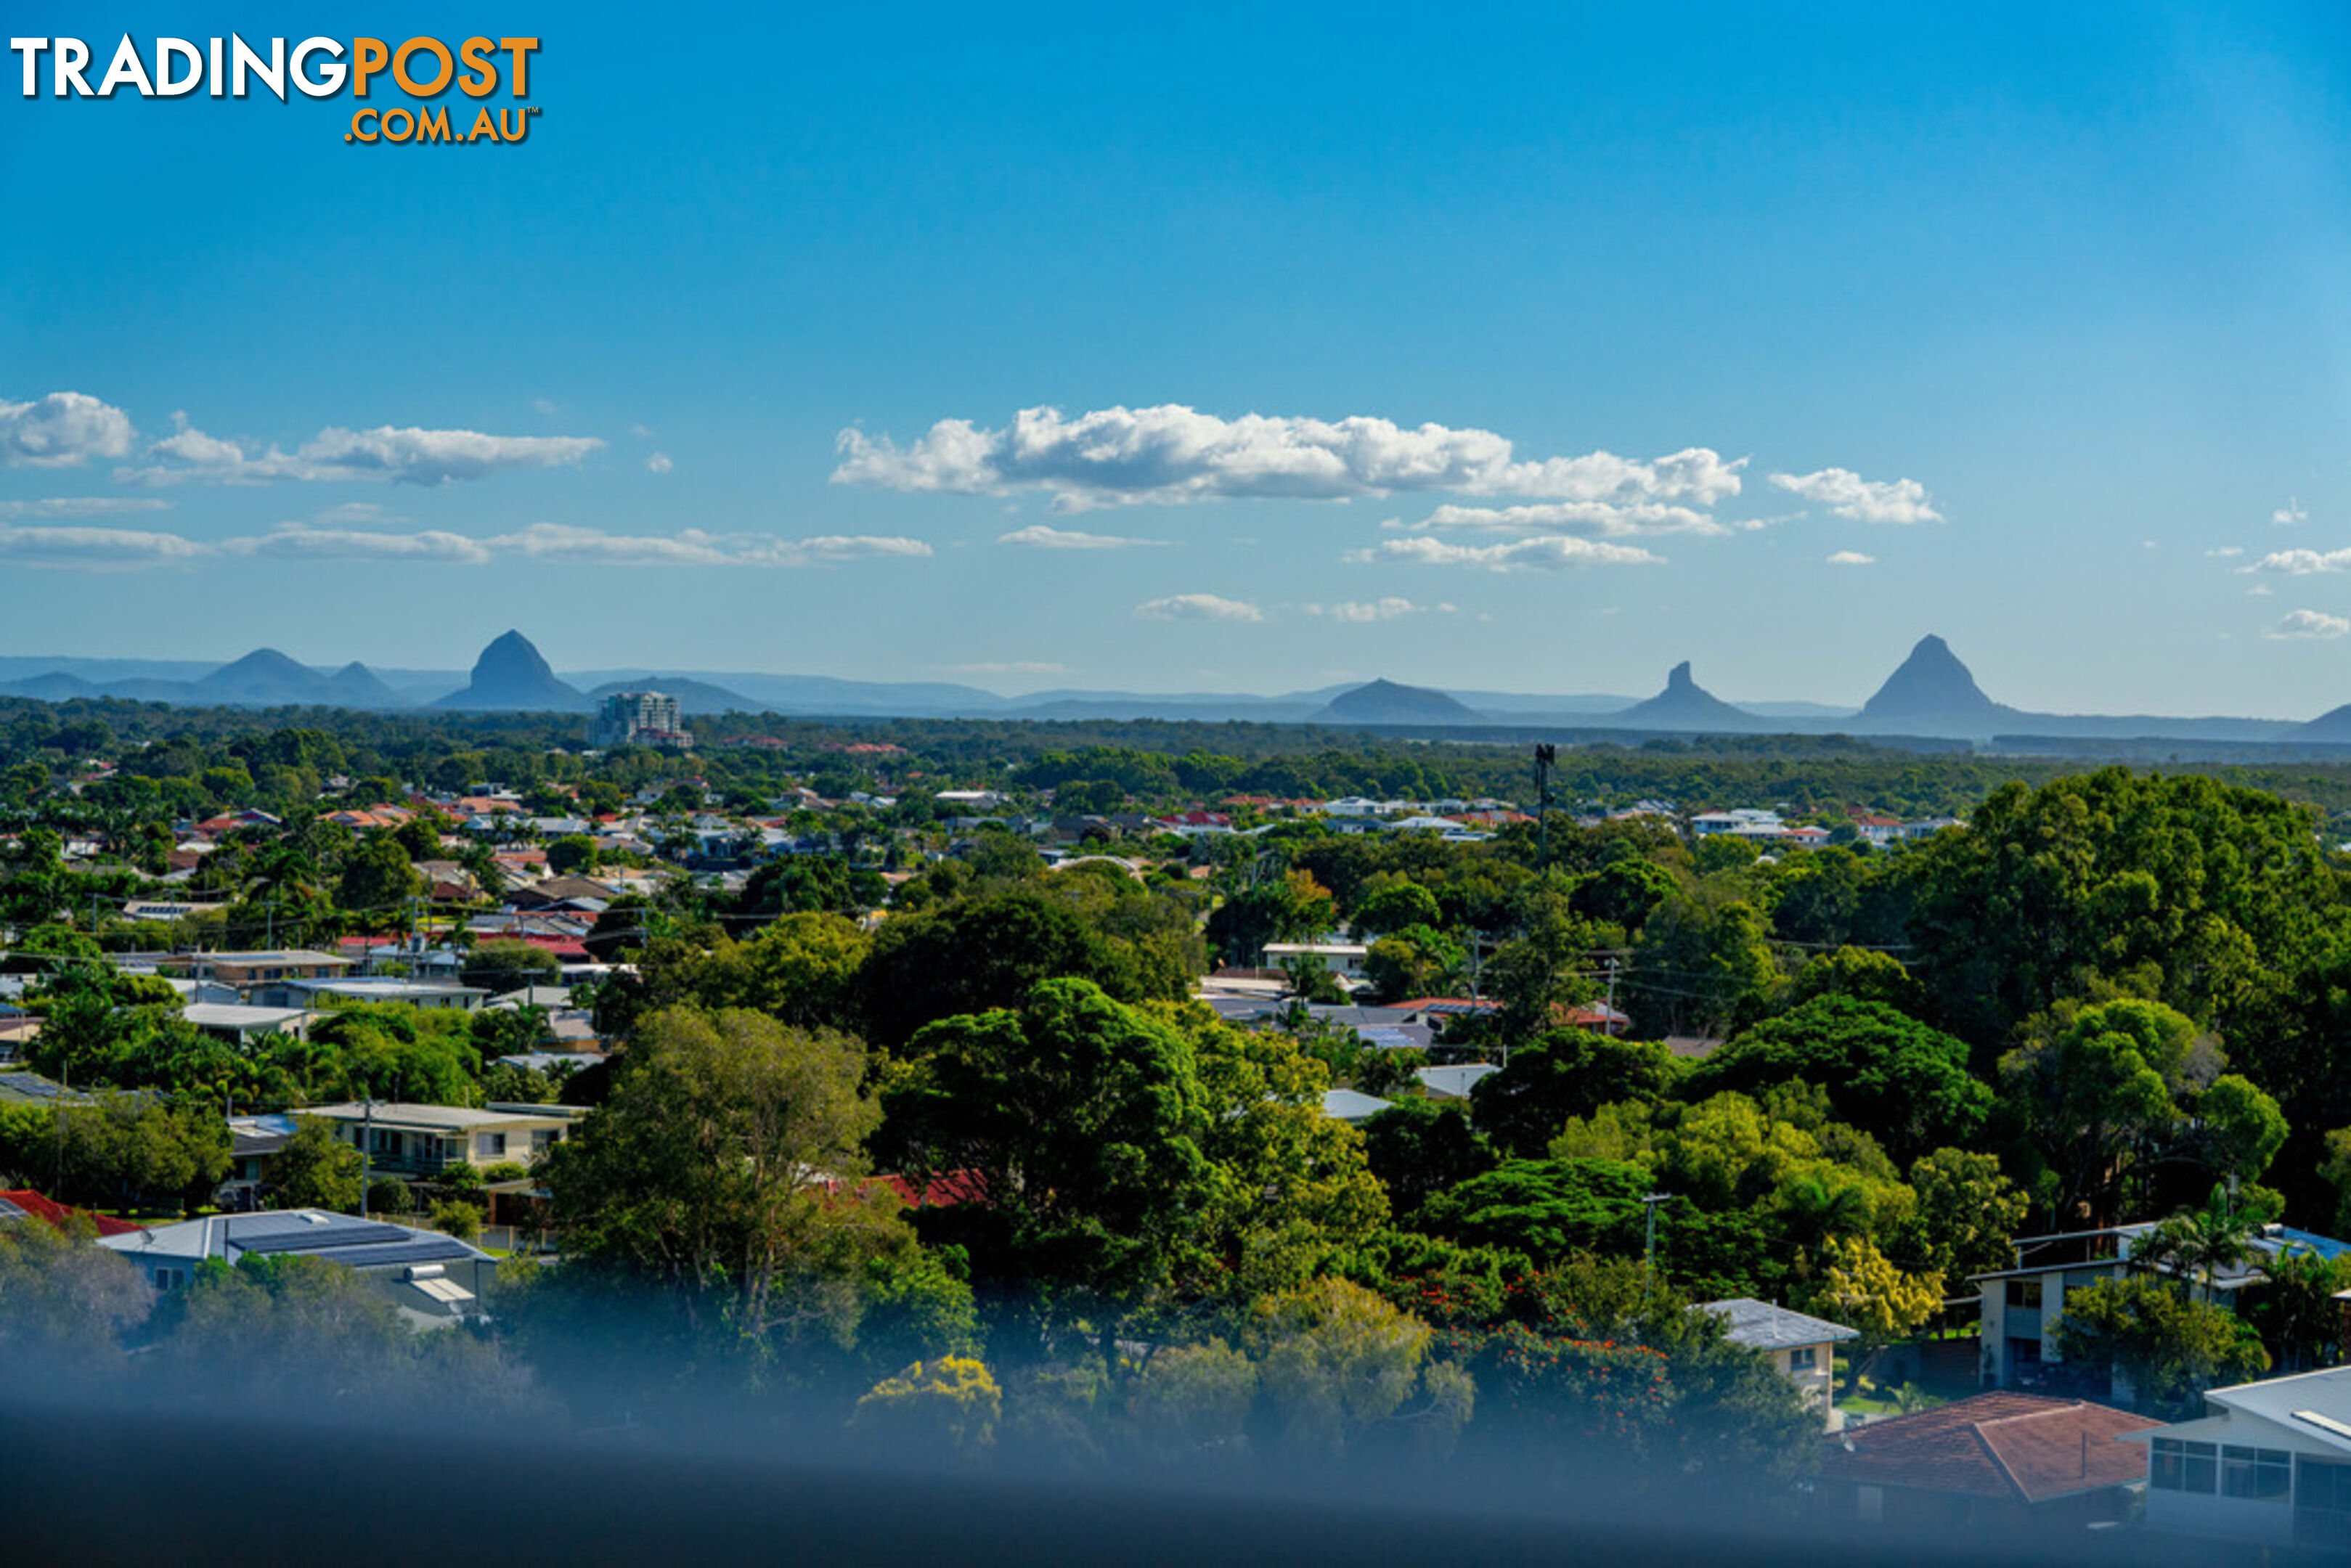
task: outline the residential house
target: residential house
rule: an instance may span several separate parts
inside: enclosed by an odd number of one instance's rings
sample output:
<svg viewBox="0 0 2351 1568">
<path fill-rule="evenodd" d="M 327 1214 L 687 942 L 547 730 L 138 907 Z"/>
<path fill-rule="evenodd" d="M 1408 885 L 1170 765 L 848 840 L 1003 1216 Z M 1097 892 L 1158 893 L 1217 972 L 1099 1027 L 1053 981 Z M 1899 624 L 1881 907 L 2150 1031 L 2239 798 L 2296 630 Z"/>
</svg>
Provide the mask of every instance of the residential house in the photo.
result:
<svg viewBox="0 0 2351 1568">
<path fill-rule="evenodd" d="M 186 1022 L 207 1035 L 240 1045 L 274 1033 L 304 1040 L 317 1015 L 306 1009 L 266 1007 L 231 1003 L 194 1002 L 183 1007 L 182 1015 Z"/>
<path fill-rule="evenodd" d="M 1392 1107 L 1393 1102 L 1349 1089 L 1332 1089 L 1322 1096 L 1322 1113 L 1334 1120 L 1353 1124 L 1361 1123 Z"/>
<path fill-rule="evenodd" d="M 1705 1302 L 1693 1309 L 1713 1315 L 1723 1322 L 1726 1341 L 1766 1354 L 1776 1371 L 1798 1388 L 1808 1403 L 1821 1413 L 1824 1425 L 1832 1432 L 1841 1429 L 1843 1418 L 1834 1406 L 1834 1346 L 1857 1337 L 1859 1331 L 1748 1297 Z"/>
<path fill-rule="evenodd" d="M 61 1205 L 33 1189 L 0 1189 L 0 1227 L 27 1220 L 43 1220 L 62 1232 L 78 1222 L 88 1222 L 99 1236 L 123 1235 L 141 1229 L 136 1223 Z"/>
<path fill-rule="evenodd" d="M 162 956 L 158 965 L 163 971 L 199 980 L 211 980 L 241 988 L 280 982 L 333 978 L 352 969 L 353 960 L 340 955 L 309 949 L 278 949 L 260 951 L 200 953 Z"/>
<path fill-rule="evenodd" d="M 321 1009 L 335 1004 L 391 1003 L 432 1009 L 477 1010 L 490 993 L 486 988 L 467 986 L 450 981 L 391 977 L 365 977 L 285 981 L 254 989 L 253 1000 L 265 1006 Z"/>
<path fill-rule="evenodd" d="M 378 1288 L 414 1326 L 442 1325 L 481 1314 L 483 1294 L 496 1265 L 489 1255 L 448 1235 L 314 1209 L 215 1216 L 101 1238 L 97 1244 L 130 1260 L 159 1292 L 186 1287 L 198 1265 L 211 1259 L 235 1265 L 245 1258 L 311 1257 L 352 1268 Z"/>
<path fill-rule="evenodd" d="M 1500 1070 L 1491 1063 L 1470 1063 L 1457 1065 L 1421 1067 L 1415 1074 L 1429 1099 L 1439 1101 L 1468 1101 L 1476 1083 Z"/>
<path fill-rule="evenodd" d="M 2158 1423 L 2104 1405 L 1995 1391 L 1917 1413 L 1855 1425 L 1827 1440 L 1814 1487 L 1815 1500 L 1832 1517 L 1935 1531 L 1999 1530 L 2034 1533 L 2119 1519 L 2147 1471 L 2145 1451 L 2124 1439 Z"/>
<path fill-rule="evenodd" d="M 1288 959 L 1301 958 L 1318 964 L 1343 980 L 1356 980 L 1362 977 L 1369 948 L 1367 944 L 1325 942 L 1322 943 L 1270 943 L 1263 948 L 1263 961 L 1267 967 L 1282 968 Z"/>
<path fill-rule="evenodd" d="M 451 1165 L 493 1166 L 509 1162 L 527 1163 L 564 1137 L 579 1113 L 572 1108 L 495 1106 L 479 1109 L 392 1103 L 349 1103 L 313 1108 L 303 1113 L 330 1122 L 339 1139 L 363 1150 L 374 1172 L 431 1177 Z"/>
<path fill-rule="evenodd" d="M 2049 1335 L 2067 1293 L 2132 1269 L 2131 1255 L 2156 1228 L 2151 1222 L 2015 1239 L 2013 1267 L 1972 1277 L 1981 1291 L 1980 1330 L 1981 1381 L 1995 1387 L 2029 1387 L 2065 1378 L 2062 1359 Z M 2251 1239 L 2247 1260 L 2199 1285 L 2217 1305 L 2231 1306 L 2238 1291 L 2263 1278 L 2262 1265 L 2291 1250 L 2307 1251 L 2332 1260 L 2351 1252 L 2351 1244 L 2273 1223 Z M 2127 1397 L 2127 1385 L 2116 1379 L 2103 1390 L 2110 1397 Z"/>
<path fill-rule="evenodd" d="M 2338 1551 L 2351 1550 L 2351 1365 L 2208 1391 L 2200 1416 L 2168 1425 L 2153 1425 L 2129 1437 L 2149 1449 L 2144 1521 L 2151 1530 Z"/>
</svg>

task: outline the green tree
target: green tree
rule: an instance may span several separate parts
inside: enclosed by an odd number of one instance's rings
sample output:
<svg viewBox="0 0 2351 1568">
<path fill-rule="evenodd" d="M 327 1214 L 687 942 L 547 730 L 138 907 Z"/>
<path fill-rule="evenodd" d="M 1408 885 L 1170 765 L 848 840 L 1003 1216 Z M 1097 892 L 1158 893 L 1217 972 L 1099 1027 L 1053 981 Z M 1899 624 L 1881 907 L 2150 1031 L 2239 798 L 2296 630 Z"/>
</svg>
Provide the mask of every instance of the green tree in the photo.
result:
<svg viewBox="0 0 2351 1568">
<path fill-rule="evenodd" d="M 1063 977 L 1085 979 L 1119 1000 L 1176 999 L 1188 991 L 1188 978 L 1148 977 L 1138 966 L 1133 947 L 1099 934 L 1072 910 L 1035 890 L 1023 888 L 949 903 L 883 923 L 862 973 L 869 1038 L 886 1049 L 898 1050 L 929 1022 L 1022 1005 L 1039 981 Z"/>
<path fill-rule="evenodd" d="M 1342 1280 L 1324 1278 L 1261 1301 L 1249 1325 L 1248 1343 L 1257 1363 L 1260 1388 L 1285 1446 L 1306 1457 L 1339 1458 L 1381 1427 L 1414 1427 L 1415 1448 L 1443 1458 L 1473 1413 L 1474 1381 L 1457 1364 L 1428 1362 L 1430 1328 L 1364 1288 Z"/>
<path fill-rule="evenodd" d="M 2209 1387 L 2251 1379 L 2268 1368 L 2271 1361 L 2252 1326 L 2228 1311 L 2193 1301 L 2150 1276 L 2136 1274 L 2101 1280 L 2066 1292 L 2064 1311 L 2050 1332 L 2052 1343 L 2069 1365 L 2092 1375 L 2118 1376 L 2128 1383 L 2138 1409 L 2172 1417 L 2189 1412 Z"/>
<path fill-rule="evenodd" d="M 365 1160 L 360 1148 L 336 1138 L 332 1124 L 318 1117 L 297 1117 L 293 1135 L 271 1160 L 269 1170 L 273 1199 L 286 1207 L 312 1207 L 349 1213 L 358 1211 L 361 1202 Z"/>
<path fill-rule="evenodd" d="M 1398 1216 L 1406 1218 L 1434 1195 L 1491 1169 L 1497 1159 L 1485 1137 L 1474 1129 L 1462 1106 L 1416 1099 L 1399 1100 L 1362 1125 L 1364 1142 L 1370 1170 L 1381 1180 Z"/>
<path fill-rule="evenodd" d="M 1529 1157 L 1544 1150 L 1571 1118 L 1590 1116 L 1609 1103 L 1656 1101 L 1669 1092 L 1680 1076 L 1680 1065 L 1660 1044 L 1616 1040 L 1574 1029 L 1553 1030 L 1533 1044 L 1514 1051 L 1503 1069 L 1480 1080 L 1472 1089 L 1473 1118 L 1479 1129 L 1503 1149 Z"/>
<path fill-rule="evenodd" d="M 1873 1134 L 1897 1158 L 1909 1158 L 1937 1146 L 1971 1142 L 1982 1127 L 1994 1102 L 1991 1089 L 1969 1074 L 1966 1045 L 1883 1004 L 1843 996 L 1823 996 L 1743 1031 L 1703 1061 L 1690 1075 L 1687 1092 L 1695 1098 L 1726 1089 L 1754 1094 L 1792 1078 L 1823 1087 L 1837 1119 Z"/>
<path fill-rule="evenodd" d="M 2126 998 L 2084 1007 L 2061 1009 L 2039 1022 L 2028 1042 L 2001 1060 L 2003 1088 L 2053 1177 L 2053 1211 L 2063 1224 L 2081 1217 L 2102 1223 L 2117 1210 L 2125 1183 L 2147 1151 L 2169 1145 L 2186 1116 L 2180 1100 L 2218 1061 L 2218 1050 L 2189 1018 L 2158 1002 Z"/>
<path fill-rule="evenodd" d="M 1908 1168 L 1908 1180 L 1916 1198 L 1915 1213 L 1894 1245 L 1904 1266 L 1917 1271 L 1940 1271 L 1947 1279 L 1960 1280 L 2009 1266 L 2011 1240 L 2029 1208 L 2027 1197 L 2002 1172 L 1996 1155 L 1946 1147 L 1918 1157 Z"/>
<path fill-rule="evenodd" d="M 863 1141 L 879 1123 L 880 1109 L 864 1085 L 866 1053 L 850 1036 L 793 1030 L 757 1013 L 679 1008 L 653 1014 L 640 1022 L 607 1102 L 548 1154 L 543 1175 L 571 1265 L 641 1281 L 664 1291 L 696 1342 L 733 1343 L 762 1364 L 793 1342 L 848 1343 L 863 1312 L 868 1263 L 910 1246 L 897 1198 L 863 1182 Z"/>
<path fill-rule="evenodd" d="M 1941 1308 L 1944 1281 L 1939 1271 L 1916 1275 L 1901 1270 L 1865 1238 L 1833 1241 L 1828 1249 L 1828 1267 L 1817 1300 L 1820 1309 L 1834 1320 L 1861 1332 L 1848 1364 L 1846 1389 L 1850 1393 L 1875 1366 L 1888 1347 L 1916 1333 Z"/>
<path fill-rule="evenodd" d="M 592 875 L 599 867 L 601 850 L 595 840 L 585 834 L 566 834 L 553 840 L 547 845 L 547 863 L 551 873 L 558 875 Z"/>
<path fill-rule="evenodd" d="M 395 924 L 408 902 L 423 890 L 423 880 L 413 868 L 408 852 L 395 835 L 375 833 L 363 841 L 346 860 L 337 885 L 336 901 L 340 909 L 380 925 Z"/>
<path fill-rule="evenodd" d="M 914 1177 L 969 1172 L 986 1194 L 987 1236 L 975 1238 L 975 1264 L 1101 1314 L 1105 1349 L 1117 1314 L 1171 1285 L 1196 1222 L 1210 1197 L 1211 1166 L 1202 1148 L 1207 1106 L 1192 1043 L 1180 1030 L 1115 1001 L 1086 980 L 1059 979 L 1038 982 L 1019 1012 L 1002 1009 L 945 1019 L 924 1030 L 912 1043 L 919 1068 L 888 1100 L 892 1139 Z"/>
</svg>

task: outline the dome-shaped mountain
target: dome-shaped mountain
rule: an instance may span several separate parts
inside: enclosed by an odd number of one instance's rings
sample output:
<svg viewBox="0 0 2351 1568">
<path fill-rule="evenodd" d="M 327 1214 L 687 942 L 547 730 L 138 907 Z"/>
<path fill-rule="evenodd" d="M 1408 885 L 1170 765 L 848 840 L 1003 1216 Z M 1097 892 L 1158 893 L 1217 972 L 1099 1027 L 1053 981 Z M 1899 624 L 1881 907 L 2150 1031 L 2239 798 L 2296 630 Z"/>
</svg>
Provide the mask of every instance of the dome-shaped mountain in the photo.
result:
<svg viewBox="0 0 2351 1568">
<path fill-rule="evenodd" d="M 433 704 L 437 708 L 478 711 L 579 711 L 590 706 L 589 699 L 577 689 L 559 680 L 533 644 L 517 631 L 510 630 L 487 644 L 474 666 L 467 686 Z"/>
<path fill-rule="evenodd" d="M 1686 730 L 1744 730 L 1758 727 L 1759 721 L 1746 711 L 1716 697 L 1694 682 L 1690 662 L 1683 661 L 1669 672 L 1667 686 L 1660 694 L 1610 717 L 1606 722 L 1629 728 Z"/>
<path fill-rule="evenodd" d="M 338 706 L 365 709 L 387 708 L 406 706 L 406 701 L 363 664 L 354 661 L 326 679 L 325 685 L 332 695 L 330 700 Z"/>
<path fill-rule="evenodd" d="M 1921 639 L 1907 658 L 1861 709 L 1859 719 L 1874 727 L 1920 720 L 1991 719 L 2016 711 L 1991 700 L 1977 685 L 1970 672 L 1940 636 L 1930 634 Z"/>
<path fill-rule="evenodd" d="M 275 649 L 262 647 L 193 683 L 192 690 L 194 701 L 226 706 L 270 706 L 298 705 L 325 705 L 332 702 L 326 677 Z"/>
<path fill-rule="evenodd" d="M 1485 716 L 1442 691 L 1410 686 L 1379 678 L 1368 684 L 1337 695 L 1308 722 L 1343 725 L 1475 725 L 1491 722 Z"/>
</svg>

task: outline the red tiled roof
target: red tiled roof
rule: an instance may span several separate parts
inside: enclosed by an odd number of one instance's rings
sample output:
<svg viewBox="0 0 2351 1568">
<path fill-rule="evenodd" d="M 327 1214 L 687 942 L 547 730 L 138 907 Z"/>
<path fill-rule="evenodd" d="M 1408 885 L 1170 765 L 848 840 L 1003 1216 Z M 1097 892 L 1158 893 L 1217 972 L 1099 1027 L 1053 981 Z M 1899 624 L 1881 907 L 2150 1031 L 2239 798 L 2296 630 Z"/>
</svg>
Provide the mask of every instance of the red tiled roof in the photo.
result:
<svg viewBox="0 0 2351 1568">
<path fill-rule="evenodd" d="M 2116 1438 L 2161 1423 L 2095 1403 L 1995 1391 L 1923 1412 L 1853 1427 L 1828 1443 L 1821 1468 L 1823 1479 L 2031 1502 L 2139 1481 L 2146 1474 L 2147 1450 Z"/>
<path fill-rule="evenodd" d="M 93 1223 L 100 1236 L 113 1236 L 135 1233 L 143 1228 L 134 1223 L 70 1207 L 57 1203 L 31 1189 L 0 1190 L 0 1199 L 30 1216 L 43 1219 L 62 1231 L 77 1217 L 86 1218 Z"/>
<path fill-rule="evenodd" d="M 984 1201 L 985 1183 L 979 1173 L 969 1171 L 952 1171 L 932 1177 L 918 1193 L 905 1177 L 896 1175 L 884 1176 L 880 1179 L 887 1183 L 908 1207 L 916 1208 L 950 1207 Z"/>
</svg>

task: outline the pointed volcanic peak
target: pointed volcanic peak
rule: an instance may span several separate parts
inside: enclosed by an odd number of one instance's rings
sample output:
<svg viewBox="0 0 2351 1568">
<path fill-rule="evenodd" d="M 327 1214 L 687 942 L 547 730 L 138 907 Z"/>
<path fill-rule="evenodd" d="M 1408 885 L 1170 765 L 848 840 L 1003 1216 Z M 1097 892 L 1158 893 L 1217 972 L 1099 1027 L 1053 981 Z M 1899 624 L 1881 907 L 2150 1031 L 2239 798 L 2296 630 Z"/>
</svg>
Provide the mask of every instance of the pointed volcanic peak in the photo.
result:
<svg viewBox="0 0 2351 1568">
<path fill-rule="evenodd" d="M 1307 722 L 1335 725 L 1485 725 L 1492 720 L 1442 691 L 1406 685 L 1379 678 L 1368 684 L 1339 694 Z"/>
<path fill-rule="evenodd" d="M 1760 727 L 1756 716 L 1711 695 L 1694 681 L 1691 664 L 1686 660 L 1670 670 L 1666 687 L 1660 694 L 1612 716 L 1606 722 L 1627 728 L 1704 731 L 1750 730 Z"/>
<path fill-rule="evenodd" d="M 203 704 L 265 706 L 331 704 L 334 700 L 328 678 L 276 649 L 260 648 L 193 683 L 186 700 Z"/>
<path fill-rule="evenodd" d="M 557 678 L 546 660 L 519 631 L 509 630 L 486 646 L 475 663 L 467 686 L 431 705 L 436 708 L 473 711 L 580 711 L 591 706 L 583 693 Z"/>
<path fill-rule="evenodd" d="M 1880 728 L 1908 724 L 1963 721 L 1989 721 L 2012 715 L 2017 711 L 1991 700 L 1978 685 L 1970 671 L 1940 636 L 1930 634 L 1921 639 L 1907 658 L 1863 707 L 1857 718 L 1867 727 Z"/>
</svg>

